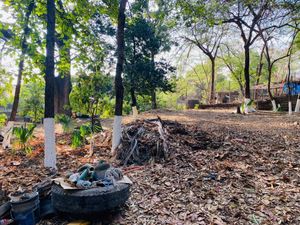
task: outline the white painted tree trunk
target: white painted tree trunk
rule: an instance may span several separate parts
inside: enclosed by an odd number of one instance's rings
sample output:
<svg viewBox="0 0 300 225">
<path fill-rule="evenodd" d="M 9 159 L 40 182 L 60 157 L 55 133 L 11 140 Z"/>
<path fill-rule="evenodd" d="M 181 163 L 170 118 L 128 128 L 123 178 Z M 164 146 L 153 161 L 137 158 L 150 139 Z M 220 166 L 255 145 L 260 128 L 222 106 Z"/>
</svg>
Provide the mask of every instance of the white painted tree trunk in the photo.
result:
<svg viewBox="0 0 300 225">
<path fill-rule="evenodd" d="M 138 111 L 136 106 L 133 106 L 132 109 L 132 111 L 134 119 L 136 119 L 138 115 Z"/>
<path fill-rule="evenodd" d="M 45 153 L 44 162 L 44 166 L 46 167 L 55 168 L 56 170 L 56 155 L 55 136 L 55 125 L 54 118 L 45 118 L 44 121 L 44 126 L 45 144 L 45 148 L 44 155 Z"/>
<path fill-rule="evenodd" d="M 289 115 L 292 115 L 292 102 L 290 101 L 289 100 L 288 105 Z"/>
<path fill-rule="evenodd" d="M 298 97 L 295 108 L 295 112 L 299 112 L 300 110 L 300 101 L 299 97 Z"/>
<path fill-rule="evenodd" d="M 4 137 L 2 144 L 3 149 L 10 148 L 11 146 L 11 138 L 13 130 L 14 125 L 14 121 L 8 121 L 7 125 L 4 127 L 3 134 L 3 139 Z"/>
<path fill-rule="evenodd" d="M 275 112 L 277 109 L 276 103 L 274 99 L 270 102 L 272 102 L 273 111 Z"/>
<path fill-rule="evenodd" d="M 112 155 L 114 155 L 117 147 L 118 147 L 121 141 L 122 129 L 121 125 L 122 123 L 122 116 L 115 116 L 114 119 L 113 128 L 112 145 Z"/>
</svg>

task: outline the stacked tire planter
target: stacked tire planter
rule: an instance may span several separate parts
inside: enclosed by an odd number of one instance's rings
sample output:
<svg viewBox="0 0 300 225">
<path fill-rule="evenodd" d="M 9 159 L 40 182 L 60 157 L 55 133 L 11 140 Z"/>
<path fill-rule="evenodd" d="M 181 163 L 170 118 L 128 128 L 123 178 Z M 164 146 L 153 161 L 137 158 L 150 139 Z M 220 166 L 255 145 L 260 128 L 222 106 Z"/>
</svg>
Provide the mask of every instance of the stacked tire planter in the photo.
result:
<svg viewBox="0 0 300 225">
<path fill-rule="evenodd" d="M 64 190 L 61 186 L 54 184 L 52 187 L 52 202 L 54 209 L 60 212 L 71 214 L 79 216 L 84 215 L 94 215 L 109 211 L 114 209 L 125 204 L 128 199 L 130 195 L 130 184 L 118 183 L 117 184 L 104 187 L 97 187 L 89 189 L 79 190 Z"/>
</svg>

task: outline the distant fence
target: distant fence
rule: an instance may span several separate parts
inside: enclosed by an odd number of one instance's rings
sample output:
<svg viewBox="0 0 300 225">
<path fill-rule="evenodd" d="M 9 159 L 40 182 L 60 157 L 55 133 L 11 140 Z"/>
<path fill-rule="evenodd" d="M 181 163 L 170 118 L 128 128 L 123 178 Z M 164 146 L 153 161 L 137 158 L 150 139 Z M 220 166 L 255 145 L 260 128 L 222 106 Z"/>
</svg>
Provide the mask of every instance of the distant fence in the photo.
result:
<svg viewBox="0 0 300 225">
<path fill-rule="evenodd" d="M 284 111 L 288 111 L 288 96 L 277 96 L 279 97 L 274 97 L 275 100 L 277 105 L 280 104 L 282 110 Z M 264 100 L 258 101 L 256 102 L 257 108 L 257 109 L 262 110 L 272 110 L 272 104 L 269 98 L 268 100 Z M 292 106 L 294 108 L 296 104 L 297 98 L 297 96 L 291 96 Z"/>
</svg>

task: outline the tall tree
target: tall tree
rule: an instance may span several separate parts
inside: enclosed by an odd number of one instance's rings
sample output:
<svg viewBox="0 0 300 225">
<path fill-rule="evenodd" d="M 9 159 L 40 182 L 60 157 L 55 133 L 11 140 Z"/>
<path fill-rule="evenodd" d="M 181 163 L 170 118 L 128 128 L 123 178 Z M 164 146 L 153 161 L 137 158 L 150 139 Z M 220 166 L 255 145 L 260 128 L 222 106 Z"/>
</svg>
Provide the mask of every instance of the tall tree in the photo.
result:
<svg viewBox="0 0 300 225">
<path fill-rule="evenodd" d="M 137 104 L 136 98 L 136 94 L 147 95 L 151 96 L 152 107 L 153 109 L 157 108 L 156 97 L 156 90 L 167 91 L 172 90 L 172 86 L 167 76 L 168 72 L 173 72 L 174 68 L 169 65 L 165 60 L 156 60 L 153 58 L 165 49 L 161 46 L 165 45 L 165 41 L 163 36 L 155 31 L 156 27 L 151 21 L 140 16 L 135 17 L 130 19 L 132 20 L 127 24 L 125 36 L 126 51 L 125 74 L 124 79 L 126 88 L 131 95 L 133 111 Z"/>
<path fill-rule="evenodd" d="M 256 1 L 252 2 L 246 1 L 238 1 L 234 4 L 230 5 L 230 3 L 224 7 L 228 7 L 225 14 L 227 18 L 225 18 L 221 21 L 224 23 L 230 23 L 235 24 L 239 31 L 244 44 L 244 67 L 245 89 L 245 99 L 251 99 L 250 88 L 250 49 L 260 35 L 256 31 L 256 26 L 262 22 L 266 15 L 269 8 L 269 0 L 264 0 L 262 1 Z"/>
<path fill-rule="evenodd" d="M 125 44 L 124 40 L 125 18 L 125 12 L 127 0 L 120 0 L 119 11 L 118 16 L 117 39 L 117 60 L 115 80 L 115 91 L 116 95 L 115 114 L 113 128 L 112 152 L 112 154 L 114 154 L 116 149 L 120 143 L 121 139 L 121 126 L 122 120 L 123 100 L 124 90 L 122 78 L 124 59 L 124 54 Z"/>
<path fill-rule="evenodd" d="M 245 98 L 250 100 L 250 55 L 250 49 L 262 33 L 274 28 L 281 28 L 287 25 L 294 20 L 298 10 L 299 10 L 299 1 L 271 1 L 267 0 L 255 1 L 241 0 L 243 1 L 235 1 L 229 2 L 225 1 L 219 6 L 224 8 L 219 11 L 223 16 L 220 21 L 223 23 L 234 24 L 240 32 L 240 34 L 244 44 L 244 56 L 245 54 L 244 63 L 245 89 Z"/>
<path fill-rule="evenodd" d="M 185 36 L 184 39 L 196 46 L 208 57 L 211 63 L 211 67 L 210 98 L 210 103 L 215 103 L 215 88 L 216 66 L 216 60 L 221 42 L 222 39 L 224 35 L 224 32 L 222 28 L 216 26 L 212 27 L 202 26 L 201 25 L 197 23 L 190 28 L 192 33 L 192 35 Z"/>
<path fill-rule="evenodd" d="M 54 116 L 54 81 L 55 83 L 54 74 L 54 60 L 55 38 L 55 0 L 47 0 L 47 24 L 46 47 L 45 82 L 45 112 L 44 119 L 45 141 L 45 156 L 44 163 L 45 167 L 56 168 L 56 159 L 55 138 L 55 132 L 54 125 L 55 127 Z"/>
<path fill-rule="evenodd" d="M 224 37 L 226 31 L 225 26 L 214 25 L 207 17 L 203 16 L 203 12 L 204 6 L 198 2 L 190 1 L 178 1 L 179 13 L 178 17 L 181 18 L 180 22 L 176 22 L 182 27 L 184 32 L 183 39 L 185 44 L 192 45 L 191 47 L 196 46 L 205 56 L 209 58 L 211 64 L 210 75 L 211 73 L 210 82 L 210 103 L 215 103 L 215 89 L 216 67 L 216 60 L 220 46 L 222 38 Z"/>
<path fill-rule="evenodd" d="M 243 71 L 243 61 L 242 63 L 243 58 L 241 56 L 240 52 L 235 52 L 233 48 L 231 48 L 227 45 L 224 45 L 224 48 L 222 48 L 222 56 L 220 56 L 226 66 L 230 72 L 231 75 L 234 80 L 238 83 L 240 91 L 243 97 L 245 96 L 244 84 Z"/>
<path fill-rule="evenodd" d="M 272 56 L 272 49 L 271 51 L 272 39 L 273 41 L 275 34 L 274 36 L 275 27 L 273 30 L 265 31 L 260 34 L 265 46 L 264 51 L 265 57 L 267 62 L 268 76 L 268 92 L 270 99 L 272 103 L 273 111 L 276 111 L 277 109 L 276 103 L 273 95 L 271 91 L 271 85 L 272 75 L 275 63 L 281 60 L 290 56 L 292 47 L 293 47 L 295 38 L 298 32 L 296 29 L 294 30 L 291 38 L 292 40 L 290 44 L 286 53 L 286 54 L 276 57 Z"/>
<path fill-rule="evenodd" d="M 28 47 L 27 43 L 27 39 L 30 32 L 30 30 L 29 25 L 28 27 L 30 17 L 35 6 L 35 0 L 30 0 L 26 9 L 25 17 L 24 20 L 23 33 L 22 35 L 20 47 L 21 47 L 21 52 L 20 59 L 18 67 L 18 73 L 17 82 L 15 90 L 13 105 L 11 113 L 9 120 L 11 121 L 15 121 L 17 112 L 18 110 L 19 101 L 21 86 L 22 79 L 24 67 L 25 56 L 27 52 Z"/>
</svg>

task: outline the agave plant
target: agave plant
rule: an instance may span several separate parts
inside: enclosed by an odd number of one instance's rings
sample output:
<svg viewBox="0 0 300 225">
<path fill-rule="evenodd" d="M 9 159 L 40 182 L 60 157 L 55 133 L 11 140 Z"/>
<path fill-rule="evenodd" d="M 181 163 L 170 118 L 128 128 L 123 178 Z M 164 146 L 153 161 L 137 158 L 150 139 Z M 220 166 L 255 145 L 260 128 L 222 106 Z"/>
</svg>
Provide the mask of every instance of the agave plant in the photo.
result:
<svg viewBox="0 0 300 225">
<path fill-rule="evenodd" d="M 57 122 L 61 124 L 63 129 L 63 132 L 66 133 L 70 132 L 72 129 L 72 121 L 71 117 L 68 116 L 64 114 L 59 114 L 58 116 L 57 114 L 55 118 L 56 122 Z"/>
<path fill-rule="evenodd" d="M 18 127 L 14 127 L 13 130 L 13 135 L 15 136 L 16 140 L 19 145 L 21 150 L 23 150 L 26 154 L 30 153 L 32 149 L 30 148 L 32 147 L 28 146 L 28 142 L 31 138 L 33 136 L 33 132 L 36 126 L 35 124 L 31 125 L 30 124 L 27 128 L 25 123 L 25 126 Z"/>
</svg>

